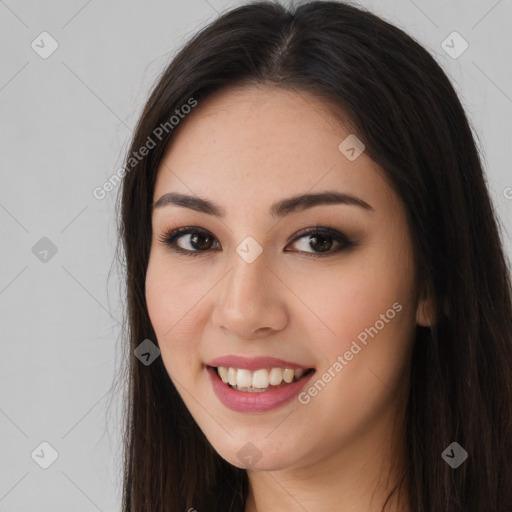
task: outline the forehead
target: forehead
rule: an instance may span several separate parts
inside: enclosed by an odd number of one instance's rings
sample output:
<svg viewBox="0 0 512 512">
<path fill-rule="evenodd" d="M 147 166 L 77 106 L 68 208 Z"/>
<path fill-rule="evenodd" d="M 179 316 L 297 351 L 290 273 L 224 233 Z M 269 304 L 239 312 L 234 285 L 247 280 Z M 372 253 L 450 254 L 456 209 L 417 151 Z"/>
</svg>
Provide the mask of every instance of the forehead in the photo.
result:
<svg viewBox="0 0 512 512">
<path fill-rule="evenodd" d="M 155 200 L 168 191 L 208 195 L 239 203 L 246 201 L 254 203 L 267 197 L 270 202 L 285 195 L 301 194 L 307 191 L 334 188 L 349 193 L 360 193 L 363 187 L 370 195 L 388 187 L 382 170 L 364 152 L 355 160 L 350 162 L 338 147 L 351 133 L 348 127 L 334 117 L 332 107 L 317 97 L 305 91 L 295 92 L 269 86 L 228 87 L 205 99 L 181 122 L 159 167 L 155 189 Z"/>
</svg>

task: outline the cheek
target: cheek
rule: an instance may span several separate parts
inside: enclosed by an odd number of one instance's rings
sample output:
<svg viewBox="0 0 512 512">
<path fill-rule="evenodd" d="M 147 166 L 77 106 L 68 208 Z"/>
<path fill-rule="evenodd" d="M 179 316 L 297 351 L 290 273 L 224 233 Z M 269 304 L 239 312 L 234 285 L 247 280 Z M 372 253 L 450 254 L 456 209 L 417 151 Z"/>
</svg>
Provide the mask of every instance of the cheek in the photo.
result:
<svg viewBox="0 0 512 512">
<path fill-rule="evenodd" d="M 202 309 L 202 299 L 213 285 L 207 277 L 198 275 L 197 266 L 194 262 L 177 262 L 167 257 L 158 250 L 153 250 L 149 261 L 145 285 L 145 289 L 148 312 L 153 326 L 156 332 L 164 337 L 171 336 L 178 330 L 191 323 L 190 318 L 196 318 Z"/>
<path fill-rule="evenodd" d="M 311 383 L 302 396 L 312 422 L 311 429 L 320 423 L 325 425 L 325 438 L 339 439 L 341 434 L 351 435 L 376 419 L 386 405 L 397 398 L 405 382 L 415 329 L 414 312 L 410 298 L 411 275 L 402 264 L 402 273 L 398 274 L 388 266 L 389 262 L 381 256 L 380 260 L 362 262 L 330 274 L 330 279 L 317 280 L 317 293 L 310 293 L 307 299 L 322 321 L 320 325 L 316 319 L 309 324 L 310 338 L 315 341 L 322 362 L 316 380 Z M 325 445 L 325 453 L 329 453 L 330 445 Z M 322 329 L 322 334 L 317 329 L 319 324 Z"/>
<path fill-rule="evenodd" d="M 397 253 L 392 244 L 385 245 L 384 241 L 379 241 L 361 251 L 359 255 L 355 254 L 337 269 L 333 267 L 324 274 L 317 274 L 316 288 L 310 288 L 305 302 L 312 305 L 311 309 L 315 311 L 322 322 L 315 321 L 324 334 L 315 336 L 322 355 L 322 371 L 329 371 L 337 376 L 325 397 L 326 402 L 332 400 L 333 408 L 340 398 L 346 404 L 358 408 L 362 402 L 372 403 L 376 408 L 379 400 L 385 400 L 386 390 L 382 382 L 391 388 L 399 386 L 409 361 L 415 330 L 414 267 L 408 245 L 402 245 L 402 250 Z M 306 298 L 307 285 L 297 292 Z M 339 355 L 343 358 L 343 369 L 339 363 Z"/>
<path fill-rule="evenodd" d="M 401 330 L 405 324 L 400 320 L 406 318 L 409 324 L 414 318 L 413 283 L 413 270 L 408 261 L 404 260 L 398 262 L 377 251 L 373 255 L 369 252 L 359 258 L 354 256 L 344 264 L 314 273 L 314 278 L 296 279 L 294 289 L 296 294 L 308 308 L 307 318 L 311 318 L 309 324 L 315 323 L 316 327 L 326 334 L 321 338 L 332 341 L 327 344 L 328 351 L 337 350 L 366 329 L 375 325 L 383 331 Z"/>
<path fill-rule="evenodd" d="M 198 317 L 201 313 L 201 297 L 207 292 L 207 286 L 185 272 L 175 272 L 167 260 L 157 255 L 150 258 L 145 285 L 146 301 L 150 320 L 157 337 L 163 361 L 170 375 L 185 375 L 184 369 L 190 369 L 192 364 L 196 364 L 193 357 L 197 350 L 200 337 L 193 332 L 199 324 Z"/>
<path fill-rule="evenodd" d="M 162 264 L 158 258 L 150 257 L 146 278 L 145 286 L 145 290 L 148 313 L 153 327 L 160 341 L 163 341 L 163 334 L 171 328 L 175 322 L 174 318 L 175 304 L 173 304 L 173 299 L 174 295 L 171 291 L 175 285 L 173 285 L 171 277 L 166 271 L 165 265 Z"/>
</svg>

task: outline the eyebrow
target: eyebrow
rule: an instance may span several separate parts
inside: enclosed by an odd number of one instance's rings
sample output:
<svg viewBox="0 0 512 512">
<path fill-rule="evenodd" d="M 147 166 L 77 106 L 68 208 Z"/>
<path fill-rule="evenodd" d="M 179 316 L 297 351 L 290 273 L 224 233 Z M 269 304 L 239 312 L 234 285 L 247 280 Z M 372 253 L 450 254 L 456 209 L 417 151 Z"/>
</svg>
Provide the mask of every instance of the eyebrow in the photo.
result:
<svg viewBox="0 0 512 512">
<path fill-rule="evenodd" d="M 275 217 L 282 217 L 291 213 L 305 210 L 320 205 L 337 204 L 352 205 L 357 206 L 369 211 L 374 211 L 370 205 L 361 199 L 349 194 L 331 190 L 319 193 L 297 195 L 280 201 L 273 204 L 270 209 L 270 214 Z M 174 205 L 190 209 L 207 214 L 222 218 L 226 217 L 226 211 L 220 206 L 209 200 L 195 196 L 177 193 L 166 193 L 157 200 L 153 205 L 153 209 L 161 208 L 170 205 Z"/>
</svg>

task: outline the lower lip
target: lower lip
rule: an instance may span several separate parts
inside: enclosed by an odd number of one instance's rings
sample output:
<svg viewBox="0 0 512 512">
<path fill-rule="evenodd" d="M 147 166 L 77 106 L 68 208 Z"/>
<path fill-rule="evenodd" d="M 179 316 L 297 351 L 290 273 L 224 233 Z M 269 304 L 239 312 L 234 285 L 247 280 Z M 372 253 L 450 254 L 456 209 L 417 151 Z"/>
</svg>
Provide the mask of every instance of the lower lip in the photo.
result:
<svg viewBox="0 0 512 512">
<path fill-rule="evenodd" d="M 313 371 L 294 382 L 270 391 L 260 392 L 244 392 L 233 389 L 223 382 L 213 367 L 206 366 L 206 369 L 216 395 L 223 404 L 230 409 L 239 412 L 263 412 L 278 408 L 290 401 L 299 394 L 301 390 L 315 372 Z"/>
</svg>

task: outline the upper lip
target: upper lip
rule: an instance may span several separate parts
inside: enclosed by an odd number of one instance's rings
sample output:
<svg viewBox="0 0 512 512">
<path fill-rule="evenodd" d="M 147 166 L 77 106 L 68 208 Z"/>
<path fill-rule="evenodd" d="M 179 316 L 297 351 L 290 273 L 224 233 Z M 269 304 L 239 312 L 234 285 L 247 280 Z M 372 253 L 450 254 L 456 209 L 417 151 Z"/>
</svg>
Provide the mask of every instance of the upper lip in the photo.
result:
<svg viewBox="0 0 512 512">
<path fill-rule="evenodd" d="M 250 357 L 235 355 L 227 355 L 225 356 L 218 357 L 206 363 L 206 365 L 213 367 L 228 367 L 252 370 L 256 370 L 264 368 L 272 368 L 277 367 L 287 369 L 304 369 L 304 370 L 312 368 L 311 366 L 307 366 L 292 362 L 272 357 Z"/>
</svg>

